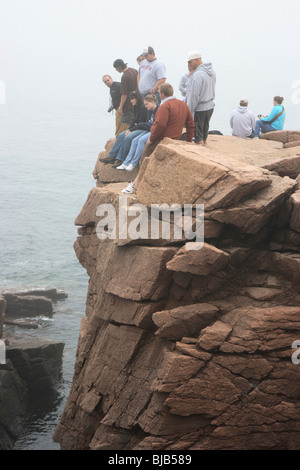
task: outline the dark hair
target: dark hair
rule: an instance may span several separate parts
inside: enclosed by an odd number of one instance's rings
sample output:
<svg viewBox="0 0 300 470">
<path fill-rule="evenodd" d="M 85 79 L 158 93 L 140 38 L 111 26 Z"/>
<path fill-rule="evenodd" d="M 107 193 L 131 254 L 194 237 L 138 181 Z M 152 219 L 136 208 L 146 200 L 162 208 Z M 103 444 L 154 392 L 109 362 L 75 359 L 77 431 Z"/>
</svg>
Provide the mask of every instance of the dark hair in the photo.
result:
<svg viewBox="0 0 300 470">
<path fill-rule="evenodd" d="M 139 91 L 133 91 L 129 94 L 129 98 L 130 100 L 135 99 L 137 100 L 137 105 L 141 105 L 143 102 L 143 100 L 141 94 L 140 95 Z"/>
<path fill-rule="evenodd" d="M 115 68 L 119 68 L 123 69 L 127 67 L 127 63 L 123 63 L 125 62 L 121 59 L 116 59 L 113 64 L 114 69 Z"/>
<path fill-rule="evenodd" d="M 283 102 L 284 98 L 279 96 L 276 96 L 272 99 L 275 101 L 279 104 L 281 104 Z"/>
</svg>

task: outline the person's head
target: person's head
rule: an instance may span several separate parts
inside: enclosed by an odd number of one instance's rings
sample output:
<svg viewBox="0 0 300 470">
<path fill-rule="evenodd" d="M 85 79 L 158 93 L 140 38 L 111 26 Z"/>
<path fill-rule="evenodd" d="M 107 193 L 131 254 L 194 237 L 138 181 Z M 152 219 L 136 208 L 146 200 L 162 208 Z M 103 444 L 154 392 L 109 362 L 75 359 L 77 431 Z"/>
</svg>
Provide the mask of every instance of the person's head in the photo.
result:
<svg viewBox="0 0 300 470">
<path fill-rule="evenodd" d="M 127 63 L 123 63 L 125 62 L 121 59 L 116 59 L 113 64 L 113 66 L 116 70 L 117 71 L 120 73 L 122 73 L 125 69 L 126 71 L 127 65 Z"/>
<path fill-rule="evenodd" d="M 166 98 L 173 96 L 174 92 L 173 86 L 168 83 L 164 83 L 159 86 L 159 92 L 162 99 L 163 100 Z"/>
<path fill-rule="evenodd" d="M 141 63 L 141 62 L 146 58 L 142 55 L 139 55 L 136 59 L 136 60 L 139 66 Z"/>
<path fill-rule="evenodd" d="M 187 62 L 188 66 L 188 70 L 191 72 L 193 72 L 197 67 L 203 63 L 202 60 L 201 54 L 197 51 L 195 50 L 191 50 L 193 51 L 188 52 L 187 59 L 186 57 L 185 62 Z"/>
<path fill-rule="evenodd" d="M 277 105 L 281 105 L 284 99 L 285 98 L 278 96 L 276 96 L 273 98 L 273 102 L 275 106 Z"/>
<path fill-rule="evenodd" d="M 241 105 L 239 106 L 246 107 L 248 106 L 248 100 L 246 98 L 242 98 L 244 99 L 241 99 L 239 104 Z"/>
<path fill-rule="evenodd" d="M 129 98 L 132 105 L 132 106 L 136 106 L 142 104 L 142 97 L 138 91 L 134 91 L 129 94 Z"/>
<path fill-rule="evenodd" d="M 143 50 L 142 55 L 144 58 L 150 62 L 154 60 L 156 58 L 155 56 L 155 52 L 154 50 L 150 45 Z"/>
<path fill-rule="evenodd" d="M 102 78 L 103 83 L 109 87 L 111 87 L 111 86 L 113 82 L 113 80 L 111 76 L 109 75 L 104 75 Z"/>
<path fill-rule="evenodd" d="M 144 99 L 144 104 L 147 110 L 154 110 L 156 108 L 157 104 L 157 100 L 155 95 L 153 94 L 148 94 Z"/>
</svg>

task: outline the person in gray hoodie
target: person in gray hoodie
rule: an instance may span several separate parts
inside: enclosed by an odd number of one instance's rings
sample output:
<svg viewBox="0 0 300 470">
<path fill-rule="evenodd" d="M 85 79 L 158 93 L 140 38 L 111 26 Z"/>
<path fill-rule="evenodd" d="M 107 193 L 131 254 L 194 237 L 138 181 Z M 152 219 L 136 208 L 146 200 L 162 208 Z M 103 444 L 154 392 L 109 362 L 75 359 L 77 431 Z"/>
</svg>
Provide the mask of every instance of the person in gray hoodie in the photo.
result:
<svg viewBox="0 0 300 470">
<path fill-rule="evenodd" d="M 203 63 L 201 55 L 198 51 L 190 51 L 185 61 L 188 63 L 188 69 L 192 74 L 188 82 L 186 93 L 186 102 L 194 118 L 195 128 L 194 140 L 196 144 L 201 144 L 206 145 L 207 138 L 209 130 L 209 123 L 214 110 L 216 75 L 211 63 Z"/>
<path fill-rule="evenodd" d="M 232 135 L 243 138 L 247 137 L 252 138 L 253 136 L 253 132 L 255 128 L 256 120 L 254 115 L 248 108 L 248 100 L 244 98 L 240 102 L 238 108 L 231 114 L 230 121 L 230 125 L 232 129 Z"/>
</svg>

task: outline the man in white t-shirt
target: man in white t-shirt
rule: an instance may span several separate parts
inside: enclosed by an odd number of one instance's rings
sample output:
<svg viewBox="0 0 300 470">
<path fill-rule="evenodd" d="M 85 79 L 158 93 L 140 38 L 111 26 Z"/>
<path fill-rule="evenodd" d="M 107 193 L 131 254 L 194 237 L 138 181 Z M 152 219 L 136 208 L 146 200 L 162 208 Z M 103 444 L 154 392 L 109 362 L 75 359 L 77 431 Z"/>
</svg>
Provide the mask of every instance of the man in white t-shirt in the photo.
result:
<svg viewBox="0 0 300 470">
<path fill-rule="evenodd" d="M 160 103 L 161 101 L 158 89 L 160 85 L 166 81 L 166 69 L 163 63 L 158 60 L 155 55 L 154 49 L 149 46 L 145 48 L 142 54 L 145 59 L 141 63 L 139 67 L 138 76 L 138 85 L 140 93 L 144 97 L 148 94 L 156 94 L 157 102 Z"/>
</svg>

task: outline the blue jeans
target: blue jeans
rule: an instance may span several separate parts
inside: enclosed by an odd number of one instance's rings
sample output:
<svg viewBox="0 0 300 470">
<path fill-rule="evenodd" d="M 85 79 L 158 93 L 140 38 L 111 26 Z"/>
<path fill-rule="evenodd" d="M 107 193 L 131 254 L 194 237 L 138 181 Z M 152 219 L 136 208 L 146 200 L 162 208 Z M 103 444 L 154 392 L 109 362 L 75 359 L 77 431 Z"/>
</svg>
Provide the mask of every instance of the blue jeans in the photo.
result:
<svg viewBox="0 0 300 470">
<path fill-rule="evenodd" d="M 124 162 L 125 165 L 128 165 L 130 163 L 135 167 L 137 166 L 140 159 L 142 155 L 145 145 L 147 141 L 150 136 L 150 132 L 144 131 L 144 132 L 133 139 L 131 145 L 130 150 Z"/>
<path fill-rule="evenodd" d="M 139 135 L 139 134 L 145 132 L 142 130 L 136 130 L 134 131 L 128 133 L 130 134 L 126 135 L 125 135 L 127 131 L 125 131 L 119 134 L 109 154 L 110 157 L 114 158 L 123 162 L 125 159 L 130 149 L 131 143 L 133 139 Z"/>
<path fill-rule="evenodd" d="M 257 137 L 259 137 L 260 132 L 265 133 L 273 131 L 275 131 L 275 130 L 271 124 L 263 122 L 264 121 L 258 120 L 257 119 L 255 128 L 252 135 L 252 136 Z"/>
</svg>

